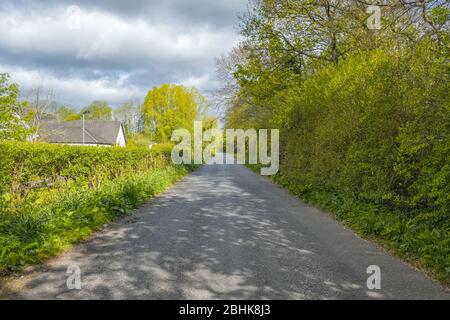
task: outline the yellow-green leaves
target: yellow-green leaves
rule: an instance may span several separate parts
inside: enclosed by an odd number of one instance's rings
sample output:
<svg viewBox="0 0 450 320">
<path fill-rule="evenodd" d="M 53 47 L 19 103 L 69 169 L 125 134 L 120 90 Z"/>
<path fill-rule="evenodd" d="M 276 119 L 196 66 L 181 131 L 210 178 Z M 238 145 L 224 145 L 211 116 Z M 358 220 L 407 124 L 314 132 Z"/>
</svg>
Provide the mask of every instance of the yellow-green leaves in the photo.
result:
<svg viewBox="0 0 450 320">
<path fill-rule="evenodd" d="M 145 116 L 146 130 L 151 134 L 154 141 L 163 142 L 170 141 L 171 135 L 174 130 L 183 128 L 193 132 L 193 123 L 196 118 L 206 112 L 206 100 L 196 89 L 190 89 L 177 85 L 164 84 L 160 87 L 155 87 L 151 90 L 148 93 L 143 106 L 143 112 Z"/>
<path fill-rule="evenodd" d="M 112 118 L 112 109 L 108 104 L 106 101 L 95 101 L 81 111 L 81 115 L 84 115 L 86 120 L 111 120 Z"/>
<path fill-rule="evenodd" d="M 9 81 L 9 74 L 0 73 L 0 140 L 4 139 L 13 140 L 25 140 L 31 133 L 31 128 L 26 123 L 26 119 L 20 116 L 22 115 L 21 109 L 26 105 L 18 100 L 19 94 L 19 88 L 17 84 L 11 84 Z"/>
</svg>

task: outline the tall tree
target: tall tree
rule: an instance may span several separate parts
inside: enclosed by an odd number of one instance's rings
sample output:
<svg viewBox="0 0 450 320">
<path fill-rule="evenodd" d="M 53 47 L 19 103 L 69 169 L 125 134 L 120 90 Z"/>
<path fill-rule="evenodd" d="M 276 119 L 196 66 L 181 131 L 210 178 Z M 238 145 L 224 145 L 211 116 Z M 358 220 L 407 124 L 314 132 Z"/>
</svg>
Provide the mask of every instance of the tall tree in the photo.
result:
<svg viewBox="0 0 450 320">
<path fill-rule="evenodd" d="M 242 20 L 242 33 L 246 38 L 246 43 L 261 55 L 277 56 L 283 60 L 289 57 L 294 63 L 291 67 L 297 72 L 301 72 L 306 62 L 310 60 L 320 60 L 326 62 L 338 63 L 341 56 L 345 55 L 354 45 L 353 33 L 354 21 L 353 16 L 365 12 L 365 6 L 355 1 L 337 0 L 254 0 L 250 11 Z M 361 20 L 356 23 L 361 24 Z"/>
<path fill-rule="evenodd" d="M 55 119 L 53 115 L 57 108 L 57 106 L 54 100 L 54 95 L 53 90 L 50 89 L 48 90 L 41 86 L 34 88 L 27 96 L 28 106 L 24 110 L 24 114 L 21 115 L 24 117 L 28 116 L 26 114 L 30 113 L 29 117 L 30 117 L 29 125 L 37 132 L 38 132 L 43 121 Z"/>
<path fill-rule="evenodd" d="M 9 75 L 5 73 L 0 73 L 0 139 L 25 140 L 31 133 L 31 129 L 26 122 L 28 119 L 20 117 L 22 109 L 26 107 L 26 103 L 19 101 L 19 88 L 17 84 L 11 84 L 9 81 Z"/>
<path fill-rule="evenodd" d="M 379 48 L 393 52 L 399 52 L 406 47 L 416 47 L 421 40 L 428 37 L 441 44 L 439 50 L 448 55 L 448 18 L 450 11 L 448 7 L 448 0 L 396 0 L 385 2 L 373 0 L 252 0 L 248 13 L 241 18 L 242 43 L 227 56 L 217 60 L 218 75 L 223 84 L 223 88 L 219 93 L 226 102 L 226 121 L 228 125 L 235 126 L 265 127 L 282 125 L 284 116 L 290 104 L 284 101 L 290 97 L 286 90 L 298 91 L 303 82 L 321 69 L 331 65 L 338 66 L 347 56 L 360 52 L 369 52 Z M 367 12 L 369 5 L 377 5 L 382 9 L 380 29 L 373 30 L 369 28 L 368 19 L 371 14 Z M 291 94 L 301 94 L 299 91 Z"/>
<path fill-rule="evenodd" d="M 122 122 L 124 126 L 126 133 L 129 134 L 137 133 L 139 131 L 140 121 L 142 116 L 141 112 L 141 108 L 138 104 L 131 102 L 126 102 L 114 110 L 114 119 Z"/>
<path fill-rule="evenodd" d="M 164 84 L 160 87 L 155 87 L 148 92 L 143 107 L 143 112 L 145 116 L 146 131 L 151 134 L 153 139 L 157 141 L 165 142 L 170 140 L 173 130 L 183 128 L 192 131 L 194 121 L 200 114 L 204 113 L 207 107 L 206 100 L 197 90 L 184 87 L 179 85 Z"/>
</svg>

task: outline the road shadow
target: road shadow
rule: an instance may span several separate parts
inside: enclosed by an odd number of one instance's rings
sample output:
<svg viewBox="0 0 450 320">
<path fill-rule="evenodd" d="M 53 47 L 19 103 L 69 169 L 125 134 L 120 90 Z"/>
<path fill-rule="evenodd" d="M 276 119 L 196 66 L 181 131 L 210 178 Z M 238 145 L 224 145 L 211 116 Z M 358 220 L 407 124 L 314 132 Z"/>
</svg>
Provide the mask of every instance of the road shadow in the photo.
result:
<svg viewBox="0 0 450 320">
<path fill-rule="evenodd" d="M 153 199 L 132 214 L 111 225 L 71 251 L 48 264 L 46 272 L 40 272 L 25 279 L 23 287 L 18 294 L 21 298 L 80 299 L 352 299 L 391 298 L 389 292 L 370 291 L 365 286 L 367 275 L 363 266 L 353 264 L 334 250 L 327 250 L 320 235 L 301 222 L 297 213 L 310 209 L 275 186 L 261 188 L 264 179 L 249 172 L 247 168 L 239 165 L 230 166 L 210 165 L 201 168 L 164 194 Z M 67 290 L 67 268 L 72 265 L 80 266 L 82 290 Z M 353 236 L 343 232 L 343 237 Z"/>
</svg>

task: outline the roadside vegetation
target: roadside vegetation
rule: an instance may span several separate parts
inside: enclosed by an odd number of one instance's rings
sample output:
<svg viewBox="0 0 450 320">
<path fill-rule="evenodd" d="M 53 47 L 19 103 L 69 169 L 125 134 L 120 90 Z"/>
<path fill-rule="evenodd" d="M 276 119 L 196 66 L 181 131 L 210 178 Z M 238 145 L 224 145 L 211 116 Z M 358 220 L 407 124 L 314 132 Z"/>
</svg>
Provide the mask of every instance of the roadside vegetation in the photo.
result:
<svg viewBox="0 0 450 320">
<path fill-rule="evenodd" d="M 0 274 L 20 270 L 25 266 L 42 262 L 65 249 L 71 244 L 81 241 L 107 223 L 125 214 L 154 195 L 163 191 L 194 168 L 186 166 L 172 166 L 170 162 L 170 146 L 158 146 L 151 150 L 140 148 L 105 148 L 58 146 L 38 143 L 0 142 L 1 180 L 0 203 Z"/>
<path fill-rule="evenodd" d="M 225 83 L 222 94 L 226 101 L 226 126 L 230 128 L 280 128 L 280 172 L 272 179 L 304 200 L 325 209 L 359 233 L 382 244 L 446 284 L 450 284 L 450 146 L 449 52 L 448 4 L 435 1 L 402 3 L 392 2 L 382 8 L 381 30 L 369 30 L 366 25 L 366 6 L 362 2 L 300 1 L 296 2 L 259 0 L 254 2 L 241 24 L 243 42 L 228 55 L 218 60 L 218 74 Z"/>
<path fill-rule="evenodd" d="M 20 97 L 19 85 L 9 82 L 9 75 L 0 73 L 0 275 L 22 270 L 26 266 L 41 263 L 75 243 L 84 239 L 107 223 L 125 214 L 146 200 L 161 192 L 195 168 L 194 166 L 173 166 L 171 159 L 172 145 L 170 141 L 171 130 L 185 125 L 191 131 L 194 120 L 205 119 L 205 123 L 216 123 L 206 116 L 207 102 L 195 89 L 172 85 L 152 88 L 143 104 L 125 103 L 114 110 L 104 101 L 96 101 L 79 111 L 67 106 L 58 106 L 42 88 L 35 90 L 31 98 Z M 56 145 L 40 141 L 39 128 L 45 121 L 68 121 L 79 120 L 84 117 L 86 121 L 93 120 L 109 121 L 114 119 L 123 122 L 128 140 L 127 148 Z"/>
</svg>

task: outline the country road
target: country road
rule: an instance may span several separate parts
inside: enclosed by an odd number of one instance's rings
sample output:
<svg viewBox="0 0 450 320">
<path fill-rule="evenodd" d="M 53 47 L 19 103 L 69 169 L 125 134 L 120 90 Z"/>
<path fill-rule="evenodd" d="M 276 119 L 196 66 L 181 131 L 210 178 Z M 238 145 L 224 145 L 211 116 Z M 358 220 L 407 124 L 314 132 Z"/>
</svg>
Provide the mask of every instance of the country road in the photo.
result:
<svg viewBox="0 0 450 320">
<path fill-rule="evenodd" d="M 442 287 L 411 267 L 357 236 L 326 214 L 306 205 L 266 179 L 255 174 L 242 165 L 208 165 L 202 167 L 166 192 L 154 198 L 132 214 L 107 227 L 87 241 L 49 262 L 44 270 L 35 271 L 11 283 L 10 297 L 30 299 L 450 299 Z M 381 267 L 381 290 L 369 290 L 366 285 L 367 269 L 371 264 Z M 80 266 L 81 273 L 81 290 L 69 290 L 66 285 L 67 268 L 72 265 Z"/>
</svg>

